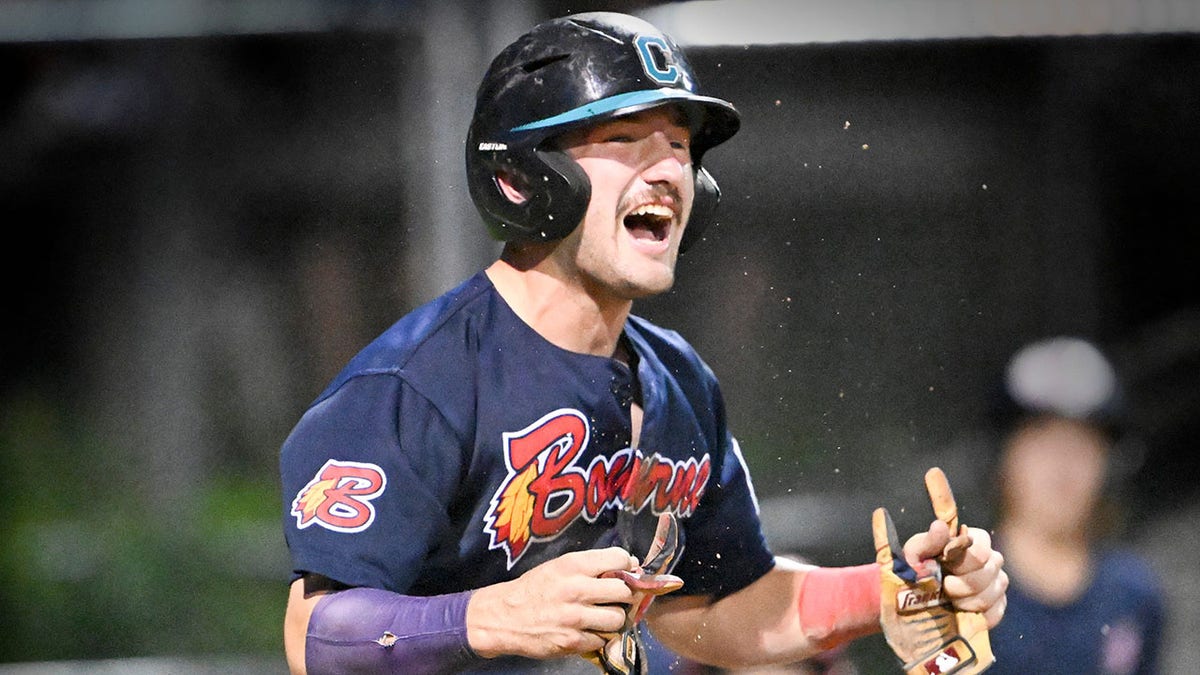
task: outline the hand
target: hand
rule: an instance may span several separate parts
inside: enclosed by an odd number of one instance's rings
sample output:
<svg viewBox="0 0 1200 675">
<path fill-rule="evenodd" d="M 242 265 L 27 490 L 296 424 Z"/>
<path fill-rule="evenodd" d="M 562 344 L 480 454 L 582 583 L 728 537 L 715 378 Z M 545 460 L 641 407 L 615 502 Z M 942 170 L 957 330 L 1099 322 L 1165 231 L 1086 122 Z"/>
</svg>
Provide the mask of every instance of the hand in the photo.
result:
<svg viewBox="0 0 1200 675">
<path fill-rule="evenodd" d="M 517 579 L 479 589 L 473 595 L 467 610 L 468 641 L 475 653 L 487 658 L 508 654 L 543 659 L 582 654 L 599 649 L 625 626 L 628 608 L 637 598 L 626 582 L 618 577 L 601 577 L 605 572 L 639 570 L 638 561 L 622 548 L 610 548 L 571 552 L 535 567 Z"/>
<path fill-rule="evenodd" d="M 987 631 L 1002 618 L 1006 604 L 1007 575 L 1003 571 L 1001 554 L 992 550 L 988 533 L 959 524 L 957 506 L 944 472 L 935 466 L 926 472 L 925 481 L 936 518 L 927 531 L 913 536 L 900 548 L 894 525 L 885 508 L 875 509 L 872 522 L 877 561 L 881 569 L 881 624 L 888 642 L 909 675 L 927 675 L 932 672 L 952 672 L 962 675 L 974 675 L 988 669 L 995 661 Z M 895 560 L 893 552 L 904 560 Z"/>
<path fill-rule="evenodd" d="M 659 516 L 654 539 L 644 559 L 636 571 L 616 570 L 603 573 L 601 577 L 613 577 L 622 579 L 633 593 L 633 601 L 626 613 L 626 621 L 621 633 L 610 638 L 602 649 L 583 654 L 606 675 L 628 675 L 648 673 L 649 668 L 644 645 L 638 633 L 637 626 L 651 603 L 657 596 L 670 593 L 682 587 L 684 582 L 681 578 L 670 574 L 680 554 L 678 521 L 672 514 L 664 513 Z"/>
<path fill-rule="evenodd" d="M 942 556 L 943 590 L 957 610 L 983 613 L 989 629 L 998 624 L 1005 612 L 1008 577 L 1003 568 L 1003 555 L 991 548 L 991 536 L 984 530 L 977 528 L 961 528 L 958 536 L 952 538 L 947 524 L 939 520 L 932 522 L 928 531 L 913 536 L 904 545 L 905 559 L 919 571 L 924 562 Z"/>
<path fill-rule="evenodd" d="M 1008 603 L 1008 575 L 1004 570 L 1004 557 L 1000 552 L 991 548 L 991 535 L 977 527 L 960 526 L 958 534 L 950 536 L 950 527 L 941 520 L 934 520 L 926 532 L 915 534 L 904 544 L 905 560 L 919 572 L 933 559 L 941 556 L 943 578 L 942 589 L 957 610 L 976 611 L 984 616 L 989 628 L 995 628 L 1002 618 Z"/>
</svg>

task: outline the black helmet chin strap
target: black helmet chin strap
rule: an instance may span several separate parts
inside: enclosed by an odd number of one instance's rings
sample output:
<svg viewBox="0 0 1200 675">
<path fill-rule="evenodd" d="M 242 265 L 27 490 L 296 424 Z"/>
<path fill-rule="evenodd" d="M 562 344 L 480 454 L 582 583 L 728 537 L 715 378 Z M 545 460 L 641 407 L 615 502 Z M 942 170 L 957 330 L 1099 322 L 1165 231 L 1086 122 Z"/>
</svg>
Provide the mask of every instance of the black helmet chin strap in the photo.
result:
<svg viewBox="0 0 1200 675">
<path fill-rule="evenodd" d="M 698 167 L 695 172 L 695 193 L 691 212 L 686 229 L 680 244 L 680 253 L 685 252 L 698 241 L 702 239 L 703 233 L 715 218 L 715 212 L 720 200 L 721 192 L 715 180 L 707 170 L 702 167 Z"/>
</svg>

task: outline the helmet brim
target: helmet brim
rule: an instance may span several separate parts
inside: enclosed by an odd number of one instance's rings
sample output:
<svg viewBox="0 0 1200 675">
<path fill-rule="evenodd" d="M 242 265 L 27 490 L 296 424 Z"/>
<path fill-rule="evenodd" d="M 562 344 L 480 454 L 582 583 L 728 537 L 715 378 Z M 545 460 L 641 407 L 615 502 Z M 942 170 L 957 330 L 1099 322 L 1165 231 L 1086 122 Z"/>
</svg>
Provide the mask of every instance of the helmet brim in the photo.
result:
<svg viewBox="0 0 1200 675">
<path fill-rule="evenodd" d="M 678 105 L 685 110 L 692 128 L 694 150 L 698 158 L 705 151 L 731 138 L 740 128 L 740 115 L 731 103 L 718 98 L 700 95 L 676 88 L 660 88 L 629 92 L 606 97 L 550 117 L 520 125 L 510 130 L 512 134 L 535 136 L 542 139 L 590 124 L 666 105 Z"/>
</svg>

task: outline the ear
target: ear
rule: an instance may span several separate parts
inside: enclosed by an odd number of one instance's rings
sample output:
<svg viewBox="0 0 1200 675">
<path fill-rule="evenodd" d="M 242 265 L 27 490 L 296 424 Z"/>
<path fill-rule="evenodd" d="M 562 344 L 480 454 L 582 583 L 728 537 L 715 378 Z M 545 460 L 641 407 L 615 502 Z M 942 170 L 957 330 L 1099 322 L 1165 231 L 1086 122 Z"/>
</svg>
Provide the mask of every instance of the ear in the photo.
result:
<svg viewBox="0 0 1200 675">
<path fill-rule="evenodd" d="M 495 181 L 501 192 L 508 200 L 517 205 L 523 204 L 529 200 L 527 186 L 523 180 L 518 175 L 505 171 L 497 171 L 495 175 Z"/>
</svg>

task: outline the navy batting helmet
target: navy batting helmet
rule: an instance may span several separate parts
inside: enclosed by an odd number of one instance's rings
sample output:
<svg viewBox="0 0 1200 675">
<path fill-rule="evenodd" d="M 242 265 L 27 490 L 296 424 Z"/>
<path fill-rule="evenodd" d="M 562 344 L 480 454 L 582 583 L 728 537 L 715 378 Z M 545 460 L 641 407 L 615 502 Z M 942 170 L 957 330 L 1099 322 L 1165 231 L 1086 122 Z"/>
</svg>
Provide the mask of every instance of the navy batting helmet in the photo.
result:
<svg viewBox="0 0 1200 675">
<path fill-rule="evenodd" d="M 590 199 L 591 185 L 580 165 L 549 141 L 567 131 L 622 115 L 664 105 L 676 105 L 683 108 L 692 132 L 691 151 L 697 194 L 680 249 L 692 244 L 711 220 L 720 195 L 716 183 L 700 163 L 704 152 L 734 135 L 740 126 L 739 114 L 729 102 L 697 93 L 697 81 L 684 55 L 672 39 L 647 22 L 625 14 L 594 11 L 543 22 L 511 44 L 496 57 L 481 82 L 466 145 L 466 165 L 470 193 L 492 236 L 503 241 L 546 241 L 564 238 L 581 222 Z M 505 174 L 531 188 L 527 201 L 515 204 L 501 192 L 496 175 Z"/>
</svg>

